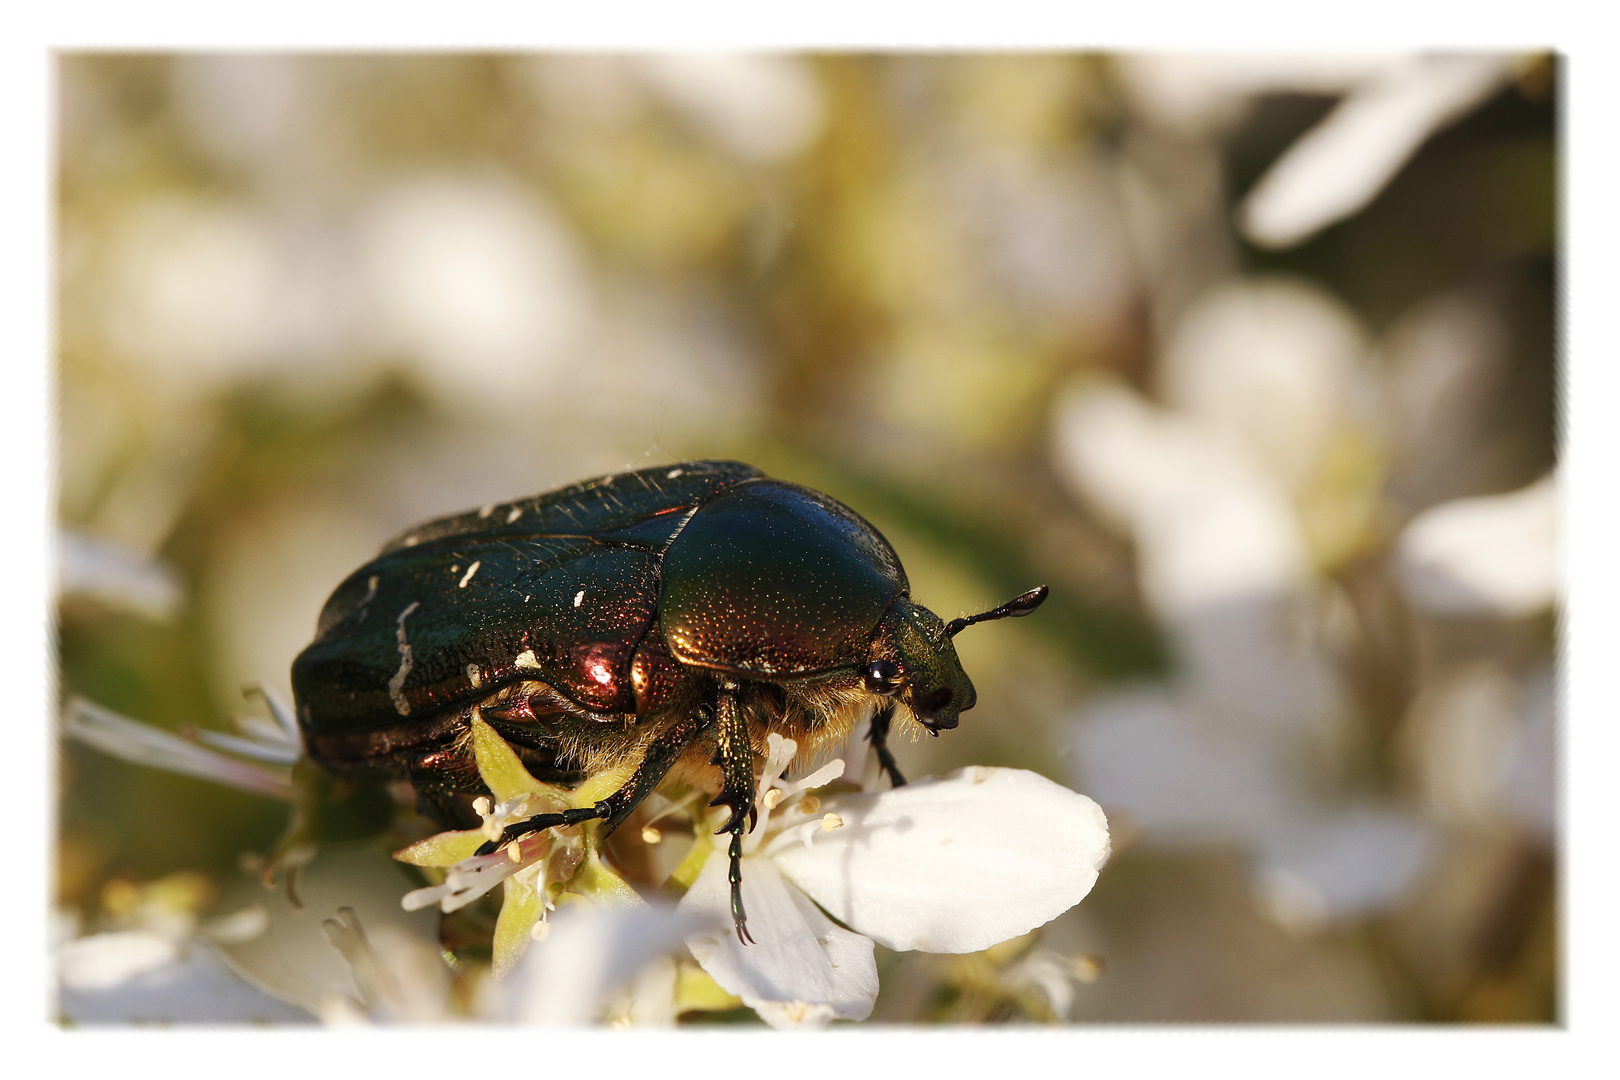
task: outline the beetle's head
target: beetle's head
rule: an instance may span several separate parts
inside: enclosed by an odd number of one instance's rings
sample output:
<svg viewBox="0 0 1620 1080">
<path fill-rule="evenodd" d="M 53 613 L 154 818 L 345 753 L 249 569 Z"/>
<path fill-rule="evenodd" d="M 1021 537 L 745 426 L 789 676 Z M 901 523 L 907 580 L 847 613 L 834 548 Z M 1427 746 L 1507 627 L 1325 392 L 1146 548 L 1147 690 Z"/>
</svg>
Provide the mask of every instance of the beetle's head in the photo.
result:
<svg viewBox="0 0 1620 1080">
<path fill-rule="evenodd" d="M 936 614 L 904 597 L 897 599 L 887 611 L 876 630 L 864 674 L 866 688 L 876 694 L 894 698 L 907 706 L 919 722 L 933 734 L 957 726 L 960 713 L 975 706 L 975 689 L 962 667 L 951 639 L 961 630 L 974 623 L 1028 614 L 1047 597 L 1047 586 L 1040 586 L 989 612 L 944 622 Z"/>
</svg>

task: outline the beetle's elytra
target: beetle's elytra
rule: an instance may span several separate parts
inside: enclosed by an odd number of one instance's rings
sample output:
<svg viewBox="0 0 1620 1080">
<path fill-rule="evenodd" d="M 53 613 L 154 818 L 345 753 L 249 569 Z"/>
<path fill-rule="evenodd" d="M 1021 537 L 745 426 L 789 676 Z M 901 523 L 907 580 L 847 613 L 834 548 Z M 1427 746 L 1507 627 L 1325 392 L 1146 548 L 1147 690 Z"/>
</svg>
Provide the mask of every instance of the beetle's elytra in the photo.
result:
<svg viewBox="0 0 1620 1080">
<path fill-rule="evenodd" d="M 670 773 L 719 793 L 712 804 L 731 807 L 732 908 L 739 936 L 747 939 L 740 889 L 741 844 L 755 792 L 755 759 L 772 730 L 797 741 L 804 756 L 846 737 L 860 718 L 872 714 L 871 741 L 894 784 L 904 783 L 885 744 L 895 717 L 938 734 L 976 702 L 951 636 L 973 622 L 1026 614 L 1046 597 L 1043 585 L 990 612 L 947 623 L 913 601 L 901 562 L 885 538 L 854 511 L 824 495 L 733 462 L 703 460 L 619 474 L 425 523 L 398 538 L 336 588 L 320 615 L 315 639 L 295 660 L 291 674 L 299 721 L 309 755 L 329 772 L 407 778 L 423 796 L 442 805 L 484 790 L 466 739 L 474 709 L 512 744 L 535 775 L 561 783 L 632 762 L 636 767 L 625 787 L 594 807 L 534 818 L 509 828 L 498 844 L 533 830 L 600 818 L 610 832 Z"/>
</svg>

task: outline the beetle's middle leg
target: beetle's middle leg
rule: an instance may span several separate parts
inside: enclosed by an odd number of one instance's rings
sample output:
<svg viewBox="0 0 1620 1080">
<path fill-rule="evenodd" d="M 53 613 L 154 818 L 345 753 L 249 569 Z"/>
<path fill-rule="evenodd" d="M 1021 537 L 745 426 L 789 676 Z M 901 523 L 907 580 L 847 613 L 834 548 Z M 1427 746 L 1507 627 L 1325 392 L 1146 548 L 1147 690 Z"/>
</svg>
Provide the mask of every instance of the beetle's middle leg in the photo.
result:
<svg viewBox="0 0 1620 1080">
<path fill-rule="evenodd" d="M 754 757 L 746 720 L 737 700 L 737 684 L 722 683 L 717 699 L 715 728 L 715 756 L 722 772 L 722 791 L 709 805 L 728 805 L 731 809 L 730 818 L 716 833 L 730 832 L 729 873 L 731 913 L 739 940 L 745 944 L 752 944 L 753 940 L 746 928 L 746 918 L 741 891 L 741 870 L 742 846 L 745 835 L 756 821 Z"/>
<path fill-rule="evenodd" d="M 881 770 L 888 774 L 893 787 L 903 786 L 907 783 L 886 743 L 895 709 L 895 705 L 890 703 L 884 705 L 873 714 L 869 726 L 868 739 L 877 756 Z"/>
<path fill-rule="evenodd" d="M 571 825 L 593 820 L 604 820 L 603 838 L 610 833 L 629 816 L 645 797 L 654 790 L 673 765 L 711 726 L 713 719 L 700 711 L 682 719 L 655 738 L 648 746 L 642 762 L 623 786 L 607 798 L 591 806 L 538 815 L 506 827 L 499 838 L 481 845 L 476 854 L 486 856 L 512 840 L 534 832 L 561 825 Z"/>
</svg>

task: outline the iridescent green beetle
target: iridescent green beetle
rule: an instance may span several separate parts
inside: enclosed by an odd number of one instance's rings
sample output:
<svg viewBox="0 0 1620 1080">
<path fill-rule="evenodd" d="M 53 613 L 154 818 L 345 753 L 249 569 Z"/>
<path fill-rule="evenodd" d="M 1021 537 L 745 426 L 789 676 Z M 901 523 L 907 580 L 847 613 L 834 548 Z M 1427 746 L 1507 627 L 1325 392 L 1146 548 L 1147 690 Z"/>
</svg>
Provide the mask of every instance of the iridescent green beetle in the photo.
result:
<svg viewBox="0 0 1620 1080">
<path fill-rule="evenodd" d="M 567 783 L 607 769 L 635 766 L 623 788 L 595 806 L 539 816 L 509 828 L 487 851 L 530 831 L 600 819 L 608 833 L 669 775 L 719 792 L 711 804 L 729 806 L 732 911 L 739 937 L 748 942 L 740 888 L 741 847 L 755 796 L 755 760 L 771 731 L 796 740 L 804 757 L 845 738 L 870 713 L 870 740 L 893 783 L 904 783 L 885 742 L 894 718 L 916 721 L 932 734 L 954 726 L 976 698 L 950 639 L 969 624 L 1032 612 L 1048 594 L 1042 585 L 989 612 L 947 622 L 911 600 L 907 578 L 891 545 L 858 514 L 831 498 L 735 462 L 701 461 L 619 474 L 425 523 L 398 538 L 336 589 L 321 613 L 315 639 L 295 660 L 291 674 L 298 719 L 310 758 L 334 774 L 403 777 L 440 805 L 483 790 L 467 739 L 474 710 L 510 742 L 536 777 Z"/>
</svg>

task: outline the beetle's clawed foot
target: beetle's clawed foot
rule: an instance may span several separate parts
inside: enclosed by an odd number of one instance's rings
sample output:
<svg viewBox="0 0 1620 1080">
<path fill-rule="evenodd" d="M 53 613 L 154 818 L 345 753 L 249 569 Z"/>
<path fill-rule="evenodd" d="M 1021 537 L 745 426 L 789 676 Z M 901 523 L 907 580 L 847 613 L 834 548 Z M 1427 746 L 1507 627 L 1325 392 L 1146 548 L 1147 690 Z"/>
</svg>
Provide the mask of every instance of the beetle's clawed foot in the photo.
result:
<svg viewBox="0 0 1620 1080">
<path fill-rule="evenodd" d="M 726 833 L 751 832 L 757 823 L 758 811 L 752 800 L 743 795 L 731 793 L 723 793 L 710 802 L 709 806 L 728 806 L 731 810 L 731 814 L 725 823 L 715 831 L 715 835 Z M 745 818 L 749 827 L 745 831 L 741 826 Z"/>
<path fill-rule="evenodd" d="M 757 944 L 748 931 L 746 923 L 746 917 L 734 920 L 735 929 L 740 943 L 746 945 Z"/>
</svg>

